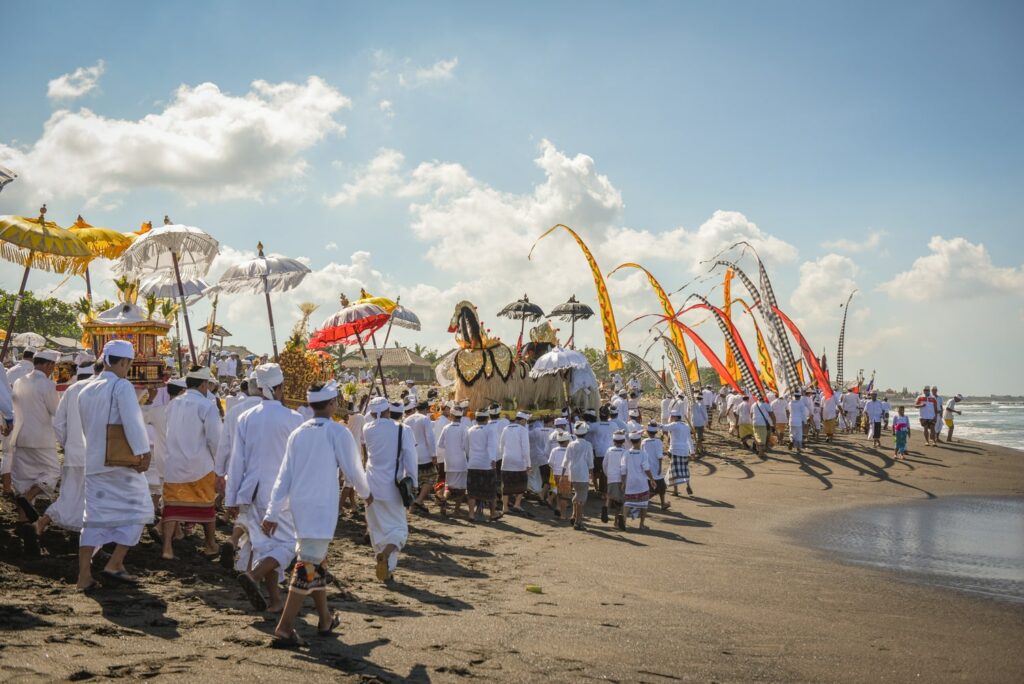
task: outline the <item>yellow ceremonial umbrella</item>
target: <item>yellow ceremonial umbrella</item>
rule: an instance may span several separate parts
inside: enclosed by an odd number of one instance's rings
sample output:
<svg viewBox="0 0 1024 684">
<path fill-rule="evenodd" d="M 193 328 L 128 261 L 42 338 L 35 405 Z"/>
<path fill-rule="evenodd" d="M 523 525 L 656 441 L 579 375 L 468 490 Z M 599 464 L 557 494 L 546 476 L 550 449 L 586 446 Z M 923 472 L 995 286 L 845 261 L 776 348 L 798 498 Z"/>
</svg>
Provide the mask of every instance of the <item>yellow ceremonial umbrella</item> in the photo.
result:
<svg viewBox="0 0 1024 684">
<path fill-rule="evenodd" d="M 8 332 L 14 330 L 30 271 L 33 267 L 58 273 L 73 272 L 82 259 L 91 255 L 87 245 L 72 233 L 53 222 L 45 220 L 46 205 L 42 206 L 38 219 L 10 215 L 0 216 L 0 257 L 12 262 L 24 265 L 25 269 L 7 328 Z M 0 350 L 0 364 L 6 355 L 10 342 L 9 336 Z"/>
<path fill-rule="evenodd" d="M 390 314 L 395 309 L 398 304 L 394 301 L 384 297 L 374 296 L 368 293 L 365 289 L 360 289 L 360 299 L 353 304 L 372 304 L 380 307 Z"/>
<path fill-rule="evenodd" d="M 93 226 L 89 224 L 79 215 L 75 223 L 67 228 L 86 244 L 89 249 L 91 256 L 82 260 L 79 266 L 86 282 L 88 300 L 92 300 L 91 282 L 89 271 L 89 263 L 95 258 L 117 259 L 131 245 L 134 239 L 134 235 L 121 233 L 112 229 Z"/>
</svg>

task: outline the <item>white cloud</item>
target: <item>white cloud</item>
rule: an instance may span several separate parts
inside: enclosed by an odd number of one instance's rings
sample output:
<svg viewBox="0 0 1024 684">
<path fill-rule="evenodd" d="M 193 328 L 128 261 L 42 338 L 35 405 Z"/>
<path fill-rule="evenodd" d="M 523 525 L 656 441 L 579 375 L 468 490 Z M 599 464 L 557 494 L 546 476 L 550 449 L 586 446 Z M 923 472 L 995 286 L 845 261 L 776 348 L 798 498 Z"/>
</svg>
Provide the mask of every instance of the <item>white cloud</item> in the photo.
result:
<svg viewBox="0 0 1024 684">
<path fill-rule="evenodd" d="M 344 134 L 346 128 L 333 118 L 339 110 L 350 107 L 350 99 L 314 75 L 304 83 L 273 83 L 257 80 L 246 95 L 236 96 L 223 92 L 213 83 L 179 87 L 165 109 L 137 120 L 110 119 L 84 108 L 76 112 L 60 109 L 46 122 L 42 136 L 28 148 L 21 149 L 0 144 L 0 163 L 16 169 L 22 178 L 7 191 L 23 193 L 20 200 L 30 202 L 41 198 L 90 197 L 150 187 L 174 190 L 190 198 L 258 198 L 266 188 L 278 181 L 300 177 L 308 167 L 301 154 L 331 133 Z"/>
<path fill-rule="evenodd" d="M 848 257 L 837 254 L 827 254 L 813 261 L 804 262 L 800 267 L 799 283 L 790 298 L 792 314 L 802 320 L 816 322 L 838 320 L 842 314 L 842 305 L 852 290 L 856 288 L 855 278 L 858 272 L 856 264 Z"/>
<path fill-rule="evenodd" d="M 390 100 L 382 99 L 378 104 L 379 110 L 383 113 L 385 117 L 389 119 L 394 118 L 395 114 L 393 104 Z"/>
<path fill-rule="evenodd" d="M 336 251 L 338 248 L 338 244 L 335 242 L 330 242 L 323 246 L 326 251 Z"/>
<path fill-rule="evenodd" d="M 397 150 L 382 148 L 378 153 L 368 164 L 358 170 L 353 181 L 344 184 L 339 192 L 324 199 L 329 206 L 337 206 L 343 204 L 353 204 L 360 198 L 365 196 L 374 197 L 379 197 L 401 185 L 403 180 L 399 174 L 405 157 Z"/>
<path fill-rule="evenodd" d="M 850 337 L 847 348 L 848 358 L 854 358 L 860 360 L 864 357 L 890 347 L 904 335 L 905 329 L 901 326 L 892 326 L 874 329 L 868 333 Z M 844 370 L 850 375 L 850 367 L 848 364 Z"/>
<path fill-rule="evenodd" d="M 903 298 L 913 301 L 924 301 L 932 299 L 966 299 L 992 293 L 1000 293 L 1018 296 L 1024 295 L 1024 265 L 1017 267 L 999 267 L 994 265 L 990 255 L 983 244 L 974 244 L 962 237 L 947 239 L 935 235 L 928 243 L 930 254 L 916 259 L 909 270 L 898 274 L 892 279 L 877 287 L 894 298 Z"/>
<path fill-rule="evenodd" d="M 453 80 L 459 61 L 457 56 L 447 59 L 441 59 L 429 66 L 416 66 L 410 58 L 399 59 L 387 51 L 378 50 L 373 53 L 374 66 L 368 79 L 371 91 L 379 91 L 400 88 L 410 89 Z"/>
<path fill-rule="evenodd" d="M 838 240 L 822 242 L 821 246 L 826 249 L 847 253 L 860 253 L 875 250 L 881 245 L 882 238 L 886 235 L 885 231 L 872 231 L 867 236 L 853 240 L 843 238 Z"/>
<path fill-rule="evenodd" d="M 451 80 L 454 75 L 454 71 L 458 64 L 458 57 L 447 60 L 440 60 L 429 67 L 423 68 L 418 68 L 412 71 L 411 75 L 407 74 L 399 74 L 399 84 L 406 87 L 424 85 L 436 82 Z"/>
<path fill-rule="evenodd" d="M 48 82 L 48 90 L 47 95 L 49 99 L 55 101 L 76 99 L 85 95 L 95 89 L 98 85 L 99 80 L 105 70 L 105 64 L 103 60 L 99 60 L 95 65 L 88 67 L 81 67 L 70 73 L 65 74 Z"/>
</svg>

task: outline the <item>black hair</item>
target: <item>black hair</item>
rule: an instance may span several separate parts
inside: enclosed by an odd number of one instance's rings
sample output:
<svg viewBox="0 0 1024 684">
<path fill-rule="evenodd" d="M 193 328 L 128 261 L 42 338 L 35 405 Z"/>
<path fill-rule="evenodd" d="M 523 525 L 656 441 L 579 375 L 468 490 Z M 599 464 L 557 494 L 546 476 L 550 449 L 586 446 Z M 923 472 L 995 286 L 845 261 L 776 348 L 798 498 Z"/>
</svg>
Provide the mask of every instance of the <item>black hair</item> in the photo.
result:
<svg viewBox="0 0 1024 684">
<path fill-rule="evenodd" d="M 43 365 L 47 363 L 53 363 L 48 359 L 46 359 L 35 357 L 32 359 L 34 367 L 37 366 Z"/>
<path fill-rule="evenodd" d="M 184 392 L 186 388 L 179 387 L 181 386 L 171 384 L 167 384 L 166 388 L 170 397 L 175 397 Z"/>
<path fill-rule="evenodd" d="M 478 423 L 482 423 L 487 422 L 489 416 L 481 410 L 476 413 L 475 418 Z"/>
<path fill-rule="evenodd" d="M 35 352 L 29 349 L 25 349 L 22 354 L 22 358 L 26 360 L 31 360 L 35 357 Z"/>
<path fill-rule="evenodd" d="M 185 380 L 187 389 L 196 389 L 202 384 L 207 381 L 198 378 L 186 377 Z"/>
<path fill-rule="evenodd" d="M 240 391 L 245 392 L 243 393 L 248 393 L 248 380 L 242 380 L 239 385 Z"/>
<path fill-rule="evenodd" d="M 129 359 L 129 357 L 123 357 L 112 355 L 106 356 L 106 365 L 113 366 L 125 359 Z"/>
<path fill-rule="evenodd" d="M 329 398 L 328 400 L 312 402 L 308 402 L 308 406 L 315 411 L 320 411 L 326 408 L 331 401 Z M 324 387 L 324 383 L 312 383 L 309 388 L 309 392 L 320 392 Z"/>
<path fill-rule="evenodd" d="M 92 364 L 94 374 L 98 374 L 102 372 L 104 367 L 104 363 L 101 359 Z"/>
</svg>

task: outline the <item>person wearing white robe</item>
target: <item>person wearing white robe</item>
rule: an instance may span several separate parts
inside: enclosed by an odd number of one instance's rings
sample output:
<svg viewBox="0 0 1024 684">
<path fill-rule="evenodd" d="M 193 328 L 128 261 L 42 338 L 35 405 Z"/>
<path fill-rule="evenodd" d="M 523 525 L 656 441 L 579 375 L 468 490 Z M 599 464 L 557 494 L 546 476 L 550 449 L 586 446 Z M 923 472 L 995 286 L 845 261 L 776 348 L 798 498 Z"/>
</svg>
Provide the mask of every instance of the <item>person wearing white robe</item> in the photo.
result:
<svg viewBox="0 0 1024 684">
<path fill-rule="evenodd" d="M 415 406 L 414 412 L 409 413 L 404 420 L 404 424 L 409 427 L 415 438 L 415 443 L 417 454 L 418 474 L 417 481 L 420 488 L 416 500 L 413 504 L 413 508 L 424 514 L 430 514 L 423 502 L 433 494 L 433 486 L 437 480 L 437 468 L 436 439 L 433 433 L 432 422 L 426 412 L 429 405 L 424 402 Z"/>
<path fill-rule="evenodd" d="M 789 403 L 789 410 L 790 450 L 794 447 L 799 455 L 803 446 L 803 436 L 804 424 L 807 420 L 808 414 L 806 403 L 802 399 L 802 395 L 798 389 Z"/>
<path fill-rule="evenodd" d="M 665 423 L 669 422 L 670 412 L 673 404 L 675 400 L 672 395 L 668 395 L 661 400 L 660 409 L 660 416 L 661 422 Z"/>
<path fill-rule="evenodd" d="M 219 556 L 219 546 L 216 540 L 215 520 L 216 478 L 214 471 L 214 459 L 221 431 L 221 420 L 217 407 L 209 400 L 208 391 L 214 381 L 209 368 L 194 366 L 186 375 L 187 391 L 169 404 L 167 418 L 167 450 L 164 475 L 162 524 L 164 541 L 162 557 L 166 560 L 174 559 L 172 544 L 179 523 L 198 523 L 204 526 L 206 546 L 204 552 L 209 557 Z"/>
<path fill-rule="evenodd" d="M 570 521 L 576 530 L 584 530 L 583 522 L 585 506 L 588 496 L 588 489 L 594 467 L 594 453 L 592 444 L 586 440 L 585 436 L 589 430 L 587 423 L 580 421 L 573 426 L 575 435 L 570 443 L 566 447 L 562 462 L 558 473 L 560 477 L 568 477 L 571 483 L 573 512 Z M 564 512 L 560 509 L 560 517 L 564 517 Z"/>
<path fill-rule="evenodd" d="M 104 346 L 102 355 L 104 366 L 102 373 L 83 387 L 79 395 L 78 410 L 85 435 L 85 507 L 80 538 L 78 589 L 87 592 L 97 585 L 92 576 L 91 561 L 95 551 L 111 541 L 117 545 L 101 574 L 106 580 L 131 583 L 137 580 L 125 570 L 124 561 L 129 548 L 137 544 L 145 525 L 153 521 L 154 510 L 145 474 L 151 459 L 148 435 L 134 388 L 125 378 L 135 354 L 131 343 L 123 340 L 112 340 Z M 106 466 L 107 432 L 109 424 L 122 425 L 129 448 L 140 460 L 135 467 Z"/>
<path fill-rule="evenodd" d="M 467 428 L 462 424 L 461 419 L 463 411 L 461 407 L 455 407 L 451 412 L 454 420 L 442 429 L 438 438 L 437 447 L 437 454 L 443 455 L 445 474 L 445 489 L 441 504 L 441 517 L 448 517 L 447 505 L 454 501 L 454 515 L 458 515 L 459 508 L 466 499 L 466 494 L 468 470 L 468 449 Z"/>
<path fill-rule="evenodd" d="M 704 431 L 708 428 L 709 420 L 708 409 L 706 405 L 703 401 L 698 401 L 691 407 L 690 416 L 690 422 L 695 434 L 695 448 L 694 457 L 697 461 L 704 454 Z"/>
<path fill-rule="evenodd" d="M 550 451 L 553 447 L 551 443 L 551 436 L 555 430 L 553 426 L 554 418 L 551 414 L 545 416 L 543 422 L 530 433 L 531 457 L 531 475 L 535 474 L 537 487 L 534 491 L 539 494 L 542 501 L 546 501 L 550 485 L 551 472 L 549 464 Z"/>
<path fill-rule="evenodd" d="M 409 428 L 384 415 L 384 408 L 371 401 L 371 419 L 364 425 L 363 438 L 367 453 L 366 474 L 374 504 L 366 508 L 366 518 L 372 547 L 376 557 L 376 577 L 385 583 L 391 579 L 398 563 L 399 553 L 406 543 L 408 536 L 408 523 L 407 512 L 396 483 L 409 476 L 415 488 L 418 472 L 417 455 L 414 436 Z M 393 405 L 390 411 L 399 420 L 404 412 L 403 405 Z M 399 454 L 399 434 L 403 436 Z"/>
<path fill-rule="evenodd" d="M 647 437 L 642 440 L 641 449 L 648 461 L 649 468 L 653 475 L 655 486 L 653 493 L 659 496 L 662 510 L 668 510 L 670 506 L 665 497 L 667 490 L 665 476 L 662 470 L 662 460 L 664 444 L 658 434 L 660 427 L 657 423 L 653 422 L 646 427 Z"/>
<path fill-rule="evenodd" d="M 257 384 L 263 396 L 262 401 L 242 414 L 237 421 L 225 486 L 224 504 L 230 517 L 246 531 L 239 547 L 235 567 L 240 573 L 238 581 L 256 610 L 278 612 L 282 606 L 278 586 L 294 556 L 295 530 L 286 511 L 281 511 L 273 537 L 263 533 L 262 522 L 269 506 L 271 493 L 283 460 L 289 436 L 304 422 L 301 416 L 281 403 L 284 397 L 284 376 L 279 364 L 267 363 L 256 367 Z M 270 598 L 269 605 L 259 592 L 259 582 L 264 583 Z M 336 478 L 333 483 L 337 492 L 338 486 Z"/>
<path fill-rule="evenodd" d="M 64 459 L 58 497 L 48 508 L 46 512 L 35 524 L 36 536 L 41 535 L 51 522 L 64 529 L 74 532 L 81 532 L 85 503 L 84 497 L 85 479 L 85 436 L 78 408 L 79 395 L 88 382 L 94 378 L 92 364 L 77 369 L 76 379 L 64 392 L 60 399 L 54 419 L 54 428 L 58 442 L 63 449 Z"/>
<path fill-rule="evenodd" d="M 624 446 L 626 439 L 625 432 L 618 430 L 612 434 L 612 446 L 607 449 L 602 464 L 607 484 L 607 490 L 602 511 L 602 520 L 606 522 L 609 511 L 614 515 L 614 525 L 620 529 L 624 529 L 623 508 L 623 461 L 625 454 Z"/>
<path fill-rule="evenodd" d="M 326 566 L 327 548 L 334 537 L 340 502 L 338 483 L 340 469 L 346 481 L 365 502 L 368 510 L 374 503 L 355 440 L 348 428 L 332 420 L 338 408 L 338 386 L 332 382 L 326 385 L 313 384 L 307 392 L 307 400 L 314 413 L 314 418 L 301 424 L 288 437 L 283 458 L 269 497 L 269 503 L 262 521 L 263 532 L 271 537 L 287 519 L 294 527 L 296 563 L 293 570 L 288 596 L 275 631 L 277 645 L 291 645 L 299 640 L 294 631 L 295 620 L 307 595 L 312 594 L 319 615 L 318 634 L 326 635 L 340 624 L 340 618 L 329 611 L 326 598 L 326 587 L 331 577 Z"/>
<path fill-rule="evenodd" d="M 476 424 L 467 431 L 468 455 L 467 493 L 469 500 L 469 519 L 481 520 L 484 502 L 488 505 L 490 521 L 498 520 L 502 515 L 495 512 L 497 488 L 497 475 L 496 466 L 498 455 L 498 437 L 488 426 L 489 411 L 485 407 L 476 413 Z"/>
<path fill-rule="evenodd" d="M 16 412 L 13 402 L 13 387 L 18 380 L 34 371 L 34 365 L 33 360 L 35 351 L 27 348 L 23 353 L 22 359 L 6 371 L 6 383 L 11 395 L 11 421 L 7 425 L 8 429 L 0 442 L 3 453 L 3 459 L 0 463 L 0 476 L 3 492 L 7 494 L 14 493 L 11 479 L 11 473 L 14 457 L 12 442 L 13 425 L 17 423 Z"/>
<path fill-rule="evenodd" d="M 833 440 L 836 428 L 839 408 L 840 394 L 834 391 L 830 397 L 822 401 L 822 409 L 823 428 L 826 442 L 831 443 Z"/>
<path fill-rule="evenodd" d="M 230 464 L 230 458 L 239 417 L 248 410 L 260 404 L 262 400 L 255 371 L 253 371 L 246 380 L 246 396 L 236 400 L 232 406 L 226 410 L 214 461 L 214 471 L 217 477 L 216 486 L 217 492 L 223 494 L 225 490 L 225 480 Z M 236 521 L 233 527 L 230 540 L 221 544 L 220 564 L 228 570 L 234 566 L 234 557 L 241 538 L 245 533 L 245 528 Z"/>
<path fill-rule="evenodd" d="M 522 500 L 527 488 L 528 472 L 530 465 L 530 453 L 529 432 L 527 428 L 529 414 L 521 411 L 516 414 L 516 422 L 510 424 L 501 431 L 498 448 L 501 466 L 503 511 L 507 511 L 525 514 L 522 504 Z"/>
<path fill-rule="evenodd" d="M 671 410 L 670 422 L 661 426 L 664 433 L 668 434 L 670 441 L 669 445 L 670 465 L 667 483 L 674 487 L 674 493 L 678 496 L 678 484 L 684 484 L 688 495 L 692 495 L 693 491 L 690 482 L 689 458 L 694 454 L 694 448 L 690 428 L 682 419 L 683 414 L 677 406 Z"/>
<path fill-rule="evenodd" d="M 6 438 L 12 428 L 14 420 L 13 403 L 9 381 L 7 375 L 7 370 L 0 365 L 0 435 Z"/>
<path fill-rule="evenodd" d="M 624 506 L 630 517 L 639 517 L 640 521 L 639 526 L 641 530 L 645 529 L 645 520 L 651 492 L 655 485 L 651 464 L 641 447 L 643 435 L 640 431 L 634 431 L 628 435 L 630 447 L 623 456 L 622 467 L 623 476 Z M 625 518 L 624 516 L 620 529 L 625 529 Z"/>
<path fill-rule="evenodd" d="M 11 472 L 12 483 L 19 509 L 19 520 L 34 523 L 40 518 L 32 505 L 37 496 L 42 495 L 52 500 L 60 477 L 60 464 L 57 452 L 57 438 L 53 424 L 59 401 L 56 386 L 50 376 L 60 355 L 57 351 L 44 350 L 35 354 L 33 360 L 34 368 L 32 373 L 23 376 L 14 383 L 12 395 L 14 409 L 17 416 L 10 440 L 13 456 Z"/>
</svg>

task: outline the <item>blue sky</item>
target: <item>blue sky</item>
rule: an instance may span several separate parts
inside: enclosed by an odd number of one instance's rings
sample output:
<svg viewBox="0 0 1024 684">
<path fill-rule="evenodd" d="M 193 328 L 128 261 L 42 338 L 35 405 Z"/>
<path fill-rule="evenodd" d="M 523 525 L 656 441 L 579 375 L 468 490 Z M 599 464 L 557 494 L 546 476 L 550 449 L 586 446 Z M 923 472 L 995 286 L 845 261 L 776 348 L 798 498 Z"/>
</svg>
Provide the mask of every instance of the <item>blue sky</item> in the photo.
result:
<svg viewBox="0 0 1024 684">
<path fill-rule="evenodd" d="M 280 297 L 280 318 L 290 324 L 298 300 L 322 304 L 315 321 L 332 310 L 339 288 L 351 292 L 357 282 L 401 296 L 424 317 L 425 332 L 399 339 L 445 348 L 451 341 L 444 329 L 454 301 L 466 297 L 480 305 L 485 321 L 509 341 L 518 331 L 492 313 L 527 290 L 548 308 L 576 292 L 593 303 L 593 291 L 577 250 L 565 236 L 547 238 L 534 262 L 525 261 L 530 242 L 553 222 L 567 222 L 585 234 L 606 273 L 627 257 L 646 263 L 670 291 L 704 271 L 696 262 L 726 239 L 748 237 L 762 248 L 785 308 L 800 321 L 813 345 L 834 352 L 838 306 L 852 285 L 861 289 L 848 366 L 878 369 L 881 385 L 937 383 L 952 390 L 1019 392 L 1024 366 L 1015 352 L 1024 331 L 1023 135 L 1024 55 L 1018 36 L 1024 13 L 1020 3 L 649 3 L 635 8 L 611 3 L 521 4 L 515 7 L 454 4 L 220 3 L 6 3 L 0 5 L 0 20 L 19 37 L 16 63 L 0 74 L 7 98 L 0 122 L 0 162 L 22 176 L 0 194 L 0 213 L 29 213 L 44 199 L 60 223 L 82 212 L 90 222 L 127 230 L 164 214 L 209 231 L 230 248 L 219 268 L 262 239 L 271 250 L 308 258 L 316 276 L 304 290 Z M 657 305 L 641 281 L 616 275 L 609 283 L 620 324 Z M 224 323 L 252 348 L 268 347 L 255 303 L 233 299 Z M 79 95 L 47 85 L 56 78 L 100 64 L 92 87 Z M 38 273 L 29 285 L 43 291 L 60 280 Z M 597 325 L 580 331 L 581 341 L 600 343 Z M 335 103 L 312 115 L 304 98 Z M 287 92 L 252 86 L 255 81 L 293 85 Z M 15 287 L 15 270 L 2 267 L 4 287 Z M 81 286 L 67 282 L 57 294 L 75 296 Z M 646 347 L 639 328 L 630 343 Z M 210 127 L 189 125 L 208 116 Z"/>
</svg>

